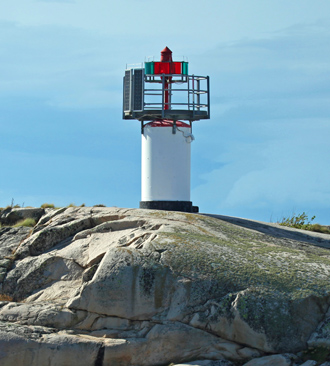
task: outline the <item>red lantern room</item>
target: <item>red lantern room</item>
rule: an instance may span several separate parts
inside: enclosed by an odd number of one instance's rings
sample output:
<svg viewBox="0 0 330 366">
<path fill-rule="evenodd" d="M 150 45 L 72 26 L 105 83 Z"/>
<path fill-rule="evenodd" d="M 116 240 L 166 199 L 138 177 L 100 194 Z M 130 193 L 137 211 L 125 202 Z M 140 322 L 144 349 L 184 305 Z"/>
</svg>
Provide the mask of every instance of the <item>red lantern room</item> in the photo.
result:
<svg viewBox="0 0 330 366">
<path fill-rule="evenodd" d="M 144 67 L 136 68 L 127 68 L 125 72 L 124 82 L 123 119 L 134 119 L 142 121 L 148 121 L 159 118 L 175 120 L 182 120 L 193 121 L 210 118 L 209 81 L 209 76 L 188 75 L 188 62 L 184 61 L 172 61 L 172 51 L 166 46 L 161 52 L 161 57 L 160 61 L 145 62 Z"/>
</svg>

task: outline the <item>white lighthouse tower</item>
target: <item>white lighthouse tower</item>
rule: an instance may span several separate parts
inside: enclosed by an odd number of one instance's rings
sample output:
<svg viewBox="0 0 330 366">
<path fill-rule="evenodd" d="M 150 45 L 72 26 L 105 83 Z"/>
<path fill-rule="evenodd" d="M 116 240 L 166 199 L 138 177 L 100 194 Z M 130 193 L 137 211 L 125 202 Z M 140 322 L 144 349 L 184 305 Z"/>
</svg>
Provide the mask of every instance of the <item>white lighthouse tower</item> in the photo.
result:
<svg viewBox="0 0 330 366">
<path fill-rule="evenodd" d="M 194 139 L 192 132 L 192 122 L 202 119 L 209 119 L 210 114 L 209 93 L 209 76 L 188 75 L 188 61 L 172 61 L 172 51 L 166 47 L 161 52 L 161 60 L 157 62 L 145 62 L 144 67 L 136 68 L 127 68 L 125 72 L 124 85 L 123 119 L 136 119 L 141 121 L 142 144 L 141 181 L 141 195 L 140 208 L 193 212 L 198 212 L 198 207 L 193 205 L 190 199 L 191 144 Z"/>
</svg>

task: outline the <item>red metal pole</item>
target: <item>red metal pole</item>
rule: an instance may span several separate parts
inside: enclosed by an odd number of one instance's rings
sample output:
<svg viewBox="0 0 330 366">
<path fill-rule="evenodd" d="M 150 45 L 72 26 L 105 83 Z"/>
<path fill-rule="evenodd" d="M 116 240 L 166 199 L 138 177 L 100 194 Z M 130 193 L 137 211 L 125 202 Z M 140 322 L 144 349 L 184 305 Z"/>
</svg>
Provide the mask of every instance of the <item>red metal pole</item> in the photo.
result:
<svg viewBox="0 0 330 366">
<path fill-rule="evenodd" d="M 170 94 L 169 87 L 171 83 L 172 77 L 165 77 L 165 82 L 164 86 L 165 90 L 164 93 L 164 109 L 166 110 L 170 109 Z M 165 47 L 161 52 L 161 57 L 160 61 L 163 62 L 173 62 L 172 57 L 172 51 L 167 47 Z M 169 67 L 171 73 L 171 66 L 170 68 Z"/>
</svg>

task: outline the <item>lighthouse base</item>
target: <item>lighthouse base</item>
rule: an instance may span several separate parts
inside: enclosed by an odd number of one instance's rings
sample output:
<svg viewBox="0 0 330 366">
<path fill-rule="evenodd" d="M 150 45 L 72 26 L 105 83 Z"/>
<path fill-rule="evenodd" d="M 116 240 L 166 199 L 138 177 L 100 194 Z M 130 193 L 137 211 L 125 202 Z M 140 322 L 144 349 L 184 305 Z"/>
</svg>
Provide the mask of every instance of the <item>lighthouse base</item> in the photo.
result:
<svg viewBox="0 0 330 366">
<path fill-rule="evenodd" d="M 151 209 L 162 210 L 175 211 L 196 213 L 200 211 L 198 206 L 193 206 L 191 201 L 140 201 L 140 208 L 145 209 Z"/>
</svg>

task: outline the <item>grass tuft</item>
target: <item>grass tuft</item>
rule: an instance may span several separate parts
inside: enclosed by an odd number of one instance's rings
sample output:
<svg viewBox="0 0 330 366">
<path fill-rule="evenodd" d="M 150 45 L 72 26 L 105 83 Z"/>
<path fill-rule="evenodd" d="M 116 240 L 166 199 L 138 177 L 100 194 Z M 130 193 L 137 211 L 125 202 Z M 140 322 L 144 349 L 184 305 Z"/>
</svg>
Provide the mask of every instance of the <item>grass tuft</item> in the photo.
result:
<svg viewBox="0 0 330 366">
<path fill-rule="evenodd" d="M 31 218 L 27 218 L 27 219 L 20 221 L 13 226 L 15 227 L 19 227 L 23 226 L 28 227 L 34 227 L 36 225 L 36 221 L 35 220 Z"/>
</svg>

